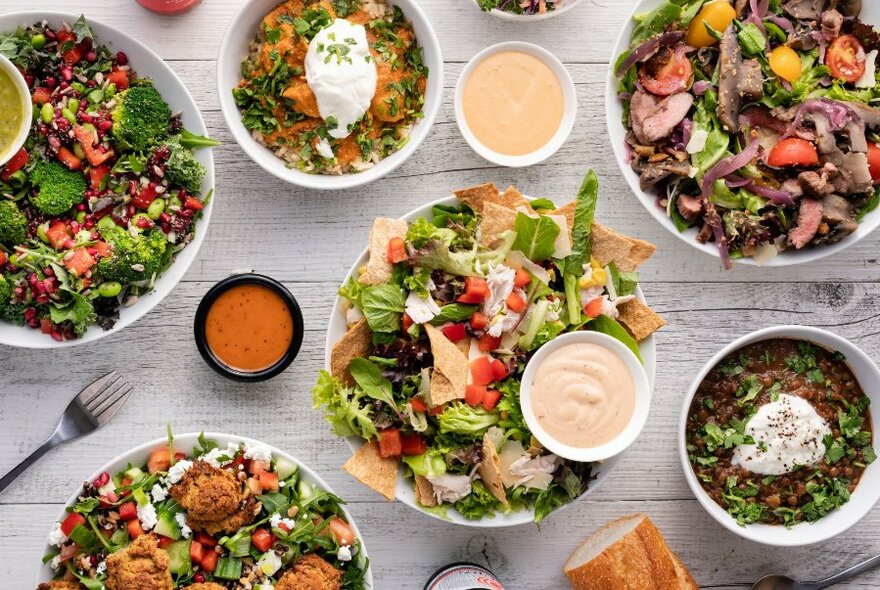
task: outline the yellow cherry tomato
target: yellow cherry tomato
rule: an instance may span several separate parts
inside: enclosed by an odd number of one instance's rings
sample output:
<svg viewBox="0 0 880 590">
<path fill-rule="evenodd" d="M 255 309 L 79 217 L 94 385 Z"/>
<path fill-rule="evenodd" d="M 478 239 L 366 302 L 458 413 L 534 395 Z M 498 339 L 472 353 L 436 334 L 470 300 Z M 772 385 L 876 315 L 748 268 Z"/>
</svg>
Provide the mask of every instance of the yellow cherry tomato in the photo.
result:
<svg viewBox="0 0 880 590">
<path fill-rule="evenodd" d="M 685 40 L 688 45 L 699 48 L 711 46 L 718 42 L 708 32 L 705 26 L 706 23 L 716 31 L 723 32 L 731 23 L 736 16 L 736 10 L 725 0 L 716 0 L 705 5 L 689 25 Z"/>
<path fill-rule="evenodd" d="M 796 51 L 789 47 L 783 45 L 772 50 L 769 57 L 769 63 L 772 71 L 782 78 L 790 82 L 796 81 L 802 75 L 802 63 L 800 58 Z"/>
</svg>

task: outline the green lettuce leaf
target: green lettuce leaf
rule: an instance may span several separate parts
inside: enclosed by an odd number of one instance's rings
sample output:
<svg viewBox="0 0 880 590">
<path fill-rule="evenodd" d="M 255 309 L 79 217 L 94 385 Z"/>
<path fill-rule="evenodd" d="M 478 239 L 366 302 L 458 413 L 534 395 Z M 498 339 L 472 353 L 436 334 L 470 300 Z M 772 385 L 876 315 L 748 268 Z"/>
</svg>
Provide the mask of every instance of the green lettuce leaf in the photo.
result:
<svg viewBox="0 0 880 590">
<path fill-rule="evenodd" d="M 367 359 L 363 358 L 353 358 L 349 365 L 349 372 L 364 394 L 373 399 L 384 402 L 394 409 L 399 413 L 398 407 L 393 397 L 393 392 L 392 383 L 382 375 L 381 371 L 374 363 Z"/>
<path fill-rule="evenodd" d="M 531 217 L 519 211 L 515 221 L 516 238 L 511 249 L 521 251 L 527 258 L 535 262 L 547 260 L 552 256 L 555 248 L 555 241 L 561 230 L 558 224 L 550 218 L 546 216 Z"/>
<path fill-rule="evenodd" d="M 90 301 L 80 294 L 75 292 L 70 291 L 71 301 L 65 305 L 61 306 L 55 305 L 50 306 L 50 316 L 54 324 L 62 323 L 66 321 L 70 321 L 77 335 L 82 335 L 90 325 L 94 324 L 96 320 L 96 315 L 93 307 Z"/>
<path fill-rule="evenodd" d="M 439 325 L 448 322 L 452 322 L 456 323 L 468 320 L 479 307 L 475 305 L 468 305 L 455 303 L 445 305 L 440 308 L 440 313 L 430 322 L 434 325 Z"/>
<path fill-rule="evenodd" d="M 441 432 L 481 436 L 489 428 L 499 422 L 501 416 L 496 412 L 488 412 L 481 408 L 475 408 L 460 402 L 453 402 L 438 416 Z"/>
<path fill-rule="evenodd" d="M 639 350 L 638 344 L 620 323 L 610 317 L 604 315 L 600 315 L 589 322 L 587 327 L 592 330 L 606 334 L 620 341 L 632 351 L 640 361 L 642 361 Z"/>
<path fill-rule="evenodd" d="M 333 432 L 339 436 L 349 436 L 356 435 L 367 440 L 378 436 L 378 432 L 371 418 L 371 402 L 361 403 L 362 396 L 357 396 L 352 388 L 343 387 L 338 379 L 332 376 L 326 371 L 320 371 L 316 384 L 312 390 L 313 408 L 318 409 L 324 406 L 324 417 L 331 425 Z"/>
<path fill-rule="evenodd" d="M 433 240 L 415 254 L 413 260 L 417 265 L 435 269 L 439 269 L 457 276 L 471 276 L 475 274 L 475 265 L 478 260 L 481 264 L 502 263 L 507 256 L 516 237 L 516 232 L 506 231 L 500 236 L 504 242 L 496 249 L 487 251 L 480 251 L 475 245 L 472 249 L 452 252 L 446 244 L 437 240 Z"/>
<path fill-rule="evenodd" d="M 395 285 L 389 284 L 382 284 L 365 287 L 362 291 L 360 301 L 362 310 L 372 331 L 384 333 L 393 333 L 400 330 L 402 315 L 405 309 L 405 297 L 403 291 Z"/>
</svg>

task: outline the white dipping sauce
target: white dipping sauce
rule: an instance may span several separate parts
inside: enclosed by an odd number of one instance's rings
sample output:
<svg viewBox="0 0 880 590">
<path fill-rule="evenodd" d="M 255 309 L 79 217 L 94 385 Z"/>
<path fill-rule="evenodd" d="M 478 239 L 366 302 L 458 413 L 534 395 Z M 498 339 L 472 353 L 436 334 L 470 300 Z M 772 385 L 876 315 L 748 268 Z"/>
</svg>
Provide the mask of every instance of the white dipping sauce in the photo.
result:
<svg viewBox="0 0 880 590">
<path fill-rule="evenodd" d="M 371 55 L 364 26 L 352 23 L 345 19 L 337 18 L 331 25 L 321 30 L 311 41 L 305 60 L 306 80 L 316 97 L 320 114 L 325 121 L 333 117 L 337 123 L 336 128 L 329 131 L 329 135 L 337 139 L 349 136 L 349 126 L 359 121 L 367 111 L 375 94 L 378 76 L 375 62 Z"/>
<path fill-rule="evenodd" d="M 756 445 L 739 445 L 735 448 L 731 463 L 742 467 L 754 473 L 764 475 L 781 475 L 793 471 L 796 466 L 811 466 L 822 460 L 826 450 L 822 440 L 825 435 L 831 434 L 831 430 L 809 402 L 801 397 L 780 393 L 778 400 L 761 406 L 745 426 L 745 434 L 753 436 Z"/>
</svg>

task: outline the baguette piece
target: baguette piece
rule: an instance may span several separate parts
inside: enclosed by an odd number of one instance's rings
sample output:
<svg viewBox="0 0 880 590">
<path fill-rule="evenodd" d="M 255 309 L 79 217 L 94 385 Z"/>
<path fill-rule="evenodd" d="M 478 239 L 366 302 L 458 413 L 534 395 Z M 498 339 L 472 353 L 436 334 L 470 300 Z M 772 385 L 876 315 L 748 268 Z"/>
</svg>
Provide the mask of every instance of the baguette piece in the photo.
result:
<svg viewBox="0 0 880 590">
<path fill-rule="evenodd" d="M 574 590 L 698 590 L 698 586 L 675 554 L 669 549 L 660 533 L 645 514 L 636 514 L 612 520 L 587 538 L 573 553 L 563 569 Z"/>
</svg>

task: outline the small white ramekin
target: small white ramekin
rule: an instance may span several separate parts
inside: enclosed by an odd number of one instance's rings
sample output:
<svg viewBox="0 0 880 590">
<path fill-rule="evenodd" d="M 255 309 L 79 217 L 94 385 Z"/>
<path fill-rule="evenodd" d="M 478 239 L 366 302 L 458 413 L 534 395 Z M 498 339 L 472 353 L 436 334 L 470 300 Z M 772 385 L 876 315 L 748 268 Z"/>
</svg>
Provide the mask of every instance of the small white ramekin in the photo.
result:
<svg viewBox="0 0 880 590">
<path fill-rule="evenodd" d="M 581 462 L 592 462 L 605 460 L 622 452 L 635 441 L 645 426 L 649 412 L 651 400 L 651 387 L 646 373 L 641 363 L 634 353 L 617 339 L 603 333 L 588 330 L 568 333 L 557 337 L 539 349 L 530 359 L 523 374 L 520 392 L 520 402 L 525 420 L 531 432 L 544 447 L 560 457 Z M 573 447 L 560 442 L 548 434 L 536 417 L 532 406 L 531 393 L 534 377 L 538 367 L 545 358 L 561 347 L 574 343 L 594 344 L 606 348 L 618 357 L 627 368 L 634 384 L 635 400 L 634 411 L 625 429 L 616 437 L 603 445 L 587 448 Z"/>
<path fill-rule="evenodd" d="M 507 167 L 521 167 L 533 165 L 545 160 L 557 152 L 571 134 L 577 114 L 577 98 L 575 86 L 570 74 L 561 61 L 549 51 L 539 46 L 527 42 L 512 41 L 497 44 L 484 49 L 473 57 L 464 68 L 456 84 L 454 99 L 454 108 L 457 124 L 463 136 L 472 149 L 479 155 L 490 162 Z M 513 156 L 500 153 L 490 149 L 481 143 L 472 132 L 467 123 L 463 108 L 463 96 L 466 83 L 476 67 L 489 57 L 507 51 L 523 52 L 539 59 L 551 69 L 559 81 L 563 91 L 564 107 L 563 116 L 557 131 L 547 144 L 538 150 L 528 154 Z"/>
<path fill-rule="evenodd" d="M 13 81 L 19 93 L 22 103 L 24 109 L 21 128 L 13 143 L 7 151 L 0 153 L 0 166 L 4 165 L 24 144 L 30 131 L 33 115 L 32 103 L 29 89 L 24 78 L 17 68 L 5 57 L 0 54 L 0 69 L 7 73 Z"/>
</svg>

